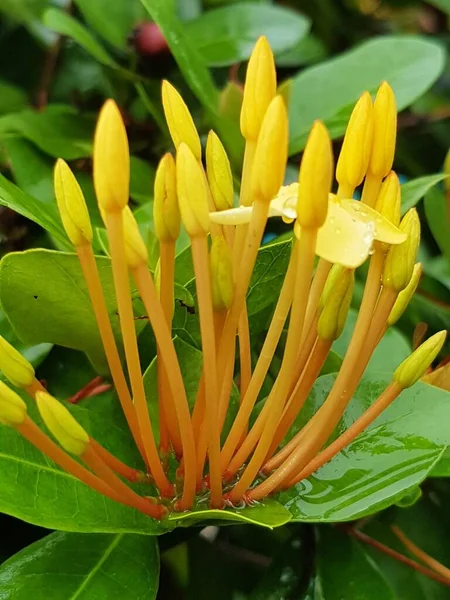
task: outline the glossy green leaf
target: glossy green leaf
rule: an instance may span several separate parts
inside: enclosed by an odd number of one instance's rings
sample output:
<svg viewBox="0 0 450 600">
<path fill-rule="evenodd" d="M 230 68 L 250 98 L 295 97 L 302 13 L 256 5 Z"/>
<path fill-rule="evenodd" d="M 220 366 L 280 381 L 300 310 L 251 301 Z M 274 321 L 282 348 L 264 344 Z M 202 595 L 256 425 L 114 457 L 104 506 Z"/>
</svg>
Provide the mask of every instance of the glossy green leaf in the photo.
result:
<svg viewBox="0 0 450 600">
<path fill-rule="evenodd" d="M 187 31 L 204 60 L 209 66 L 225 66 L 248 59 L 259 36 L 264 35 L 268 38 L 274 54 L 282 53 L 296 45 L 308 31 L 310 25 L 309 20 L 297 12 L 280 6 L 260 6 L 253 4 L 235 4 L 206 12 L 197 19 L 186 24 Z"/>
<path fill-rule="evenodd" d="M 76 255 L 44 250 L 33 250 L 21 253 L 12 253 L 4 257 L 0 265 L 0 300 L 6 314 L 19 338 L 30 344 L 46 342 L 57 344 L 86 352 L 99 369 L 105 370 L 106 366 L 103 349 L 82 272 Z M 116 310 L 113 280 L 109 259 L 105 257 L 97 257 L 97 263 L 113 328 L 118 340 L 120 328 Z M 138 320 L 138 327 L 143 327 Z"/>
<path fill-rule="evenodd" d="M 66 12 L 55 8 L 50 8 L 44 13 L 43 20 L 44 24 L 50 29 L 58 34 L 67 36 L 73 39 L 88 52 L 101 63 L 111 67 L 115 66 L 115 62 L 103 47 L 87 29 L 78 21 Z M 110 18 L 106 19 L 102 18 L 105 22 L 114 23 Z M 91 3 L 94 7 L 99 4 Z"/>
<path fill-rule="evenodd" d="M 426 193 L 440 182 L 448 176 L 442 173 L 438 173 L 438 174 L 423 176 L 407 182 L 401 186 L 402 202 L 402 214 L 405 214 L 408 210 L 416 205 L 426 194 Z"/>
<path fill-rule="evenodd" d="M 0 80 L 0 114 L 4 114 L 15 111 L 20 110 L 26 106 L 27 102 L 27 96 L 24 90 L 6 81 Z"/>
<path fill-rule="evenodd" d="M 443 454 L 440 460 L 435 466 L 429 476 L 436 477 L 450 477 L 450 447 L 448 447 Z"/>
<path fill-rule="evenodd" d="M 377 347 L 368 365 L 368 370 L 392 372 L 411 352 L 411 347 L 402 333 L 397 328 L 390 328 L 386 333 Z M 339 356 L 344 357 L 345 353 L 350 341 L 358 315 L 356 310 L 350 309 L 348 317 L 343 332 L 333 345 L 333 349 Z"/>
<path fill-rule="evenodd" d="M 41 11 L 45 8 L 48 0 L 2 0 L 0 7 L 0 13 L 3 13 L 15 21 L 30 25 L 39 19 Z"/>
<path fill-rule="evenodd" d="M 435 240 L 439 246 L 443 254 L 450 260 L 450 237 L 448 234 L 448 211 L 445 196 L 439 189 L 431 189 L 426 195 L 424 201 L 425 215 L 429 226 Z"/>
<path fill-rule="evenodd" d="M 94 120 L 78 113 L 75 109 L 66 105 L 48 105 L 43 113 L 29 110 L 11 114 L 0 117 L 0 135 L 6 133 L 18 133 L 33 143 L 44 152 L 55 158 L 63 158 L 69 160 L 91 156 L 94 125 Z"/>
<path fill-rule="evenodd" d="M 378 511 L 391 505 L 424 479 L 440 458 L 450 439 L 447 423 L 450 418 L 450 393 L 422 383 L 419 383 L 404 392 L 378 419 L 349 446 L 313 475 L 293 488 L 274 496 L 293 514 L 293 520 L 327 522 L 353 520 Z M 391 379 L 375 372 L 364 377 L 337 429 L 337 433 L 342 433 L 382 392 Z M 330 374 L 318 379 L 291 435 L 313 414 L 326 398 L 334 379 Z"/>
<path fill-rule="evenodd" d="M 72 249 L 72 245 L 67 238 L 57 211 L 56 205 L 40 201 L 29 195 L 24 192 L 0 174 L 0 204 L 7 207 L 40 225 L 51 234 L 62 249 Z"/>
<path fill-rule="evenodd" d="M 303 71 L 292 79 L 289 113 L 291 134 L 290 141 L 290 155 L 294 154 L 303 149 L 310 128 L 315 119 L 321 119 L 332 125 L 331 130 L 332 137 L 338 137 L 343 134 L 352 107 L 362 92 L 366 90 L 374 93 L 381 82 L 386 79 L 394 90 L 399 111 L 408 106 L 431 86 L 441 73 L 445 62 L 445 52 L 439 44 L 416 36 L 383 36 L 363 43 L 341 55 Z"/>
<path fill-rule="evenodd" d="M 127 40 L 136 24 L 143 19 L 145 12 L 139 0 L 116 1 L 112 2 L 109 0 L 96 0 L 94 3 L 89 0 L 75 0 L 75 4 L 82 14 L 86 22 L 100 35 L 109 43 L 119 48 L 124 50 L 126 47 Z M 108 18 L 104 19 L 107 12 Z"/>
<path fill-rule="evenodd" d="M 228 150 L 231 158 L 235 161 L 240 160 L 243 144 L 237 125 L 219 114 L 219 93 L 201 55 L 196 49 L 192 40 L 186 30 L 186 26 L 177 17 L 170 2 L 163 0 L 141 0 L 148 13 L 160 28 L 187 83 L 205 109 L 214 126 Z"/>
<path fill-rule="evenodd" d="M 0 585 L 3 600 L 26 600 L 31 597 L 35 600 L 48 599 L 50 592 L 52 600 L 122 600 L 126 598 L 154 600 L 157 594 L 159 579 L 159 555 L 157 543 L 154 538 L 136 535 L 118 534 L 114 535 L 102 534 L 96 535 L 56 532 L 29 546 L 4 563 L 0 568 Z"/>
<path fill-rule="evenodd" d="M 316 562 L 317 568 L 317 576 L 323 600 L 330 600 L 355 599 L 362 600 L 396 600 L 396 595 L 376 565 L 366 553 L 364 548 L 356 542 L 350 536 L 331 527 L 318 527 L 317 532 Z"/>
<path fill-rule="evenodd" d="M 44 360 L 52 348 L 52 344 L 46 343 L 40 343 L 33 345 L 24 344 L 18 339 L 4 313 L 0 309 L 0 335 L 16 348 L 26 359 L 32 363 L 35 368 Z"/>
</svg>

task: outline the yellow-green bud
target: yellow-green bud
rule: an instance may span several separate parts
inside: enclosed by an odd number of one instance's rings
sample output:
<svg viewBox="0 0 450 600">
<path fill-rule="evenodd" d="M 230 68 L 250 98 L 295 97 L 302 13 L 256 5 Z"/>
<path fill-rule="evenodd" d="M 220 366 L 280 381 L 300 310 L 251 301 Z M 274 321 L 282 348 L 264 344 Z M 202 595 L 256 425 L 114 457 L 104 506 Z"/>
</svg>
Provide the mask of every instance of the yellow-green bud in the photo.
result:
<svg viewBox="0 0 450 600">
<path fill-rule="evenodd" d="M 379 194 L 376 203 L 375 208 L 379 213 L 393 224 L 398 227 L 400 223 L 401 215 L 401 188 L 399 180 L 395 172 L 391 171 L 385 179 L 381 186 Z"/>
<path fill-rule="evenodd" d="M 177 191 L 181 216 L 185 228 L 189 236 L 193 237 L 207 234 L 210 226 L 208 204 L 208 191 L 206 179 L 201 166 L 190 149 L 185 143 L 181 143 L 178 149 L 176 160 L 176 169 Z"/>
<path fill-rule="evenodd" d="M 164 155 L 159 164 L 156 172 L 154 186 L 154 202 L 153 209 L 155 233 L 159 241 L 175 241 L 179 238 L 181 217 L 178 202 L 176 186 L 176 167 L 172 154 L 168 153 Z"/>
<path fill-rule="evenodd" d="M 10 426 L 16 426 L 20 425 L 24 422 L 27 415 L 27 406 L 20 396 L 12 390 L 4 383 L 0 380 L 0 423 Z"/>
<path fill-rule="evenodd" d="M 79 423 L 75 419 L 65 406 L 48 393 L 40 391 L 36 393 L 36 401 L 39 411 L 44 422 L 48 429 L 61 445 L 65 451 L 76 456 L 81 456 L 85 451 L 89 444 L 89 437 L 87 433 Z"/>
<path fill-rule="evenodd" d="M 364 92 L 353 109 L 346 131 L 343 143 L 337 164 L 336 173 L 336 178 L 340 185 L 354 189 L 361 183 L 367 171 L 372 144 L 373 132 L 373 107 L 372 100 L 368 92 Z"/>
<path fill-rule="evenodd" d="M 0 369 L 8 380 L 16 387 L 25 388 L 29 386 L 33 383 L 35 376 L 34 368 L 32 366 L 17 350 L 2 337 L 0 335 Z"/>
<path fill-rule="evenodd" d="M 287 160 L 288 144 L 288 120 L 286 108 L 283 100 L 280 96 L 276 96 L 269 105 L 263 121 L 257 143 L 254 157 L 252 179 L 252 198 L 269 202 L 275 197 L 283 183 Z"/>
<path fill-rule="evenodd" d="M 129 196 L 129 183 L 130 173 L 128 140 L 126 130 L 119 110 L 114 100 L 107 100 L 103 106 L 97 124 L 94 141 L 93 164 L 94 184 L 98 202 L 101 208 L 108 212 L 116 212 L 121 210 L 128 204 Z"/>
<path fill-rule="evenodd" d="M 218 211 L 230 209 L 233 205 L 234 198 L 233 181 L 230 163 L 226 152 L 220 140 L 214 131 L 210 131 L 208 136 L 206 148 L 206 163 L 208 180 L 215 206 Z"/>
<path fill-rule="evenodd" d="M 394 325 L 400 318 L 403 314 L 415 292 L 418 286 L 422 273 L 422 267 L 421 263 L 416 263 L 410 280 L 405 289 L 400 292 L 388 317 L 388 326 Z"/>
<path fill-rule="evenodd" d="M 266 112 L 276 93 L 276 72 L 273 54 L 266 36 L 261 36 L 255 45 L 248 63 L 240 119 L 240 126 L 243 137 L 248 141 L 256 141 L 258 137 Z"/>
<path fill-rule="evenodd" d="M 190 112 L 179 92 L 167 81 L 163 81 L 162 86 L 162 101 L 165 115 L 171 137 L 176 150 L 178 150 L 181 143 L 185 143 L 190 149 L 197 160 L 201 161 L 201 142 L 195 125 Z"/>
<path fill-rule="evenodd" d="M 373 113 L 374 127 L 373 138 L 368 169 L 370 173 L 380 178 L 384 178 L 388 174 L 392 167 L 394 157 L 396 141 L 397 115 L 395 97 L 392 89 L 387 82 L 383 82 L 379 89 L 375 100 Z"/>
<path fill-rule="evenodd" d="M 230 309 L 233 299 L 233 281 L 232 258 L 230 249 L 225 240 L 222 236 L 216 236 L 213 240 L 210 253 L 211 280 L 213 309 L 217 311 Z"/>
<path fill-rule="evenodd" d="M 446 337 L 446 331 L 440 331 L 421 344 L 409 357 L 404 360 L 394 372 L 393 381 L 397 382 L 403 389 L 407 388 L 413 385 L 425 374 L 427 370 L 436 358 L 443 347 Z"/>
<path fill-rule="evenodd" d="M 74 175 L 69 167 L 64 160 L 58 159 L 55 166 L 54 173 L 54 188 L 59 211 L 64 228 L 70 240 L 74 246 L 79 246 L 86 243 L 91 244 L 93 237 L 93 233 L 89 215 L 84 197 L 81 189 Z"/>
<path fill-rule="evenodd" d="M 341 334 L 345 325 L 352 298 L 354 285 L 354 270 L 343 267 L 339 265 L 333 265 L 326 282 L 320 301 L 320 308 L 321 312 L 319 317 L 317 329 L 319 338 L 326 341 L 333 341 L 338 338 Z"/>
<path fill-rule="evenodd" d="M 138 225 L 134 216 L 130 208 L 127 206 L 123 213 L 123 226 L 125 246 L 125 252 L 127 264 L 131 268 L 137 267 L 142 264 L 147 264 L 148 260 L 148 251 L 140 233 Z"/>
<path fill-rule="evenodd" d="M 413 271 L 420 240 L 420 221 L 416 209 L 412 207 L 403 218 L 398 229 L 407 235 L 406 241 L 401 244 L 392 246 L 387 253 L 383 276 L 383 284 L 387 287 L 399 292 L 406 288 L 411 279 Z"/>
<path fill-rule="evenodd" d="M 333 177 L 333 156 L 331 142 L 327 129 L 320 121 L 316 121 L 313 126 L 309 135 L 300 167 L 299 176 L 299 185 L 297 207 L 297 220 L 302 228 L 320 228 L 324 223 L 327 215 L 329 198 Z"/>
</svg>

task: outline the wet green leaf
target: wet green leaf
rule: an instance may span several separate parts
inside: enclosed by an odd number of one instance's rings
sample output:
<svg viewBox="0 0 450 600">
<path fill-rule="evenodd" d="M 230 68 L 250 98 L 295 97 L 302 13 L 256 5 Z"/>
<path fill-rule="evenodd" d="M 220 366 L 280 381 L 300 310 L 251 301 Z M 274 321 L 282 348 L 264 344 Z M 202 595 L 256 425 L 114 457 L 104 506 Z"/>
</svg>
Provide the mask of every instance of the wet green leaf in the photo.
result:
<svg viewBox="0 0 450 600">
<path fill-rule="evenodd" d="M 96 535 L 56 532 L 29 546 L 4 563 L 0 568 L 0 582 L 3 600 L 26 600 L 31 597 L 36 600 L 48 599 L 50 589 L 52 600 L 105 600 L 122 600 L 127 597 L 155 600 L 159 581 L 159 554 L 156 539 L 147 536 L 120 534 L 113 535 L 103 534 Z"/>
<path fill-rule="evenodd" d="M 450 418 L 450 393 L 420 382 L 404 392 L 378 419 L 349 446 L 313 475 L 293 488 L 275 496 L 292 514 L 294 520 L 327 522 L 351 520 L 376 512 L 393 504 L 414 486 L 423 480 L 438 461 L 450 439 L 447 423 Z M 369 374 L 364 377 L 335 433 L 341 433 L 379 396 L 391 379 L 378 373 Z M 334 379 L 331 374 L 318 379 L 291 435 L 313 414 L 326 398 Z"/>
</svg>

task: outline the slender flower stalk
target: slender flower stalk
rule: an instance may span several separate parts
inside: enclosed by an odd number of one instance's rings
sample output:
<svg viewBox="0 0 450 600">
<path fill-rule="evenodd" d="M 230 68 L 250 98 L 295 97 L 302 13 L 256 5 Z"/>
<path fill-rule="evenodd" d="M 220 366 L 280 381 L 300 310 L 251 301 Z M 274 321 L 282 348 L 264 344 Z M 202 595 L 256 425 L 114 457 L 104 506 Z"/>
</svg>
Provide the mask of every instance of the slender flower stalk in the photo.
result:
<svg viewBox="0 0 450 600">
<path fill-rule="evenodd" d="M 374 103 L 367 91 L 358 100 L 351 115 L 336 168 L 337 194 L 333 194 L 333 152 L 328 132 L 321 122 L 314 122 L 301 160 L 298 182 L 283 186 L 288 150 L 288 117 L 283 97 L 276 94 L 276 75 L 273 54 L 265 37 L 259 38 L 248 65 L 240 121 L 245 146 L 238 206 L 234 207 L 233 175 L 225 149 L 215 132 L 209 132 L 203 167 L 201 139 L 189 109 L 176 89 L 168 81 L 162 84 L 163 107 L 177 158 L 168 153 L 160 161 L 155 178 L 153 217 L 160 258 L 155 279 L 149 268 L 148 252 L 129 204 L 129 155 L 127 134 L 117 106 L 109 99 L 101 111 L 95 135 L 93 173 L 98 203 L 107 231 L 120 334 L 113 330 L 92 244 L 93 230 L 81 190 L 68 165 L 59 159 L 55 167 L 55 190 L 62 223 L 79 260 L 116 392 L 134 440 L 145 462 L 146 474 L 122 462 L 83 429 L 64 405 L 48 394 L 37 378 L 32 364 L 0 337 L 0 368 L 11 383 L 35 398 L 46 427 L 59 444 L 54 443 L 28 416 L 24 401 L 0 381 L 0 423 L 15 429 L 64 470 L 99 493 L 159 520 L 169 512 L 191 510 L 200 500 L 215 508 L 259 501 L 310 476 L 368 428 L 396 398 L 426 372 L 439 353 L 445 338 L 443 331 L 431 337 L 398 367 L 384 393 L 345 431 L 327 447 L 328 440 L 347 407 L 382 336 L 402 315 L 419 283 L 422 268 L 416 260 L 421 228 L 414 208 L 400 222 L 401 190 L 397 175 L 391 171 L 395 147 L 396 123 L 395 98 L 387 83 L 381 85 Z M 247 296 L 268 217 L 293 223 L 292 253 L 262 347 L 252 370 Z M 197 299 L 192 320 L 198 323 L 203 369 L 196 389 L 186 385 L 173 337 L 180 309 L 175 301 L 176 247 L 182 223 L 190 238 Z M 293 437 L 291 433 L 334 343 L 343 330 L 352 297 L 356 271 L 366 260 L 370 262 L 356 325 L 340 369 L 324 403 Z M 141 367 L 130 280 L 134 282 L 156 341 L 159 446 Z M 151 499 L 129 487 L 128 483 L 153 481 L 158 495 Z M 229 423 L 235 382 L 240 383 L 239 407 L 226 436 L 223 424 Z M 254 408 L 267 384 L 269 370 L 275 380 L 255 421 Z M 352 199 L 355 188 L 363 184 L 362 202 Z M 283 356 L 277 367 L 274 360 L 279 345 Z M 126 358 L 122 367 L 121 348 Z"/>
</svg>

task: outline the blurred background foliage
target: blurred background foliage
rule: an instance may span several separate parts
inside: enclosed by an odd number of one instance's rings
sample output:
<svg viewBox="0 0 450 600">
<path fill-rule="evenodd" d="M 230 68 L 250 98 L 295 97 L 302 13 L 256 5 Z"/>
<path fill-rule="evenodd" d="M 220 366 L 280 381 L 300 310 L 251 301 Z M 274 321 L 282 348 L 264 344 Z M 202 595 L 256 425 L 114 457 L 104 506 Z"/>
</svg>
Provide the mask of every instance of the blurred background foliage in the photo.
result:
<svg viewBox="0 0 450 600">
<path fill-rule="evenodd" d="M 238 133 L 239 112 L 246 61 L 257 36 L 266 33 L 275 52 L 281 90 L 289 106 L 291 129 L 290 163 L 286 180 L 293 181 L 307 133 L 315 117 L 325 119 L 335 141 L 336 153 L 353 103 L 364 89 L 374 92 L 383 78 L 394 87 L 400 110 L 397 153 L 394 166 L 404 182 L 404 207 L 418 205 L 424 231 L 420 257 L 425 268 L 420 290 L 376 363 L 379 369 L 392 368 L 426 332 L 450 327 L 450 237 L 444 174 L 444 163 L 450 140 L 450 65 L 446 54 L 450 46 L 450 0 L 280 0 L 0 0 L 0 253 L 35 247 L 60 247 L 57 235 L 44 225 L 55 216 L 52 171 L 55 159 L 62 156 L 70 163 L 86 195 L 94 225 L 98 227 L 97 248 L 102 249 L 101 219 L 96 208 L 91 173 L 92 136 L 97 112 L 107 96 L 117 99 L 128 129 L 132 157 L 130 195 L 140 223 L 151 238 L 153 179 L 157 161 L 171 146 L 162 111 L 159 86 L 163 77 L 175 84 L 189 104 L 202 137 L 213 126 L 223 138 L 238 176 L 243 145 Z M 404 600 L 439 600 L 450 597 L 449 590 L 346 535 L 346 529 L 292 525 L 271 533 L 246 527 L 180 531 L 161 538 L 162 564 L 160 598 L 263 600 L 287 598 L 306 599 L 400 598 Z M 421 493 L 411 494 L 412 508 L 396 507 L 372 519 L 364 529 L 383 542 L 396 546 L 388 525 L 397 520 L 425 549 L 450 566 L 450 536 L 441 536 L 450 492 L 446 479 L 429 479 Z M 61 375 L 61 395 L 74 393 L 95 375 L 83 355 L 67 350 L 55 354 L 47 343 L 35 347 L 18 346 L 37 364 L 45 359 L 41 373 L 61 373 L 70 362 L 70 383 Z M 5 559 L 47 532 L 1 515 L 0 561 Z M 5 318 L 0 314 L 0 333 L 18 344 Z M 283 233 L 282 225 L 271 225 L 267 239 Z M 344 335 L 335 350 L 341 355 L 349 336 Z M 450 475 L 449 461 L 441 466 L 440 475 Z M 21 196 L 12 183 L 26 194 Z"/>
</svg>

